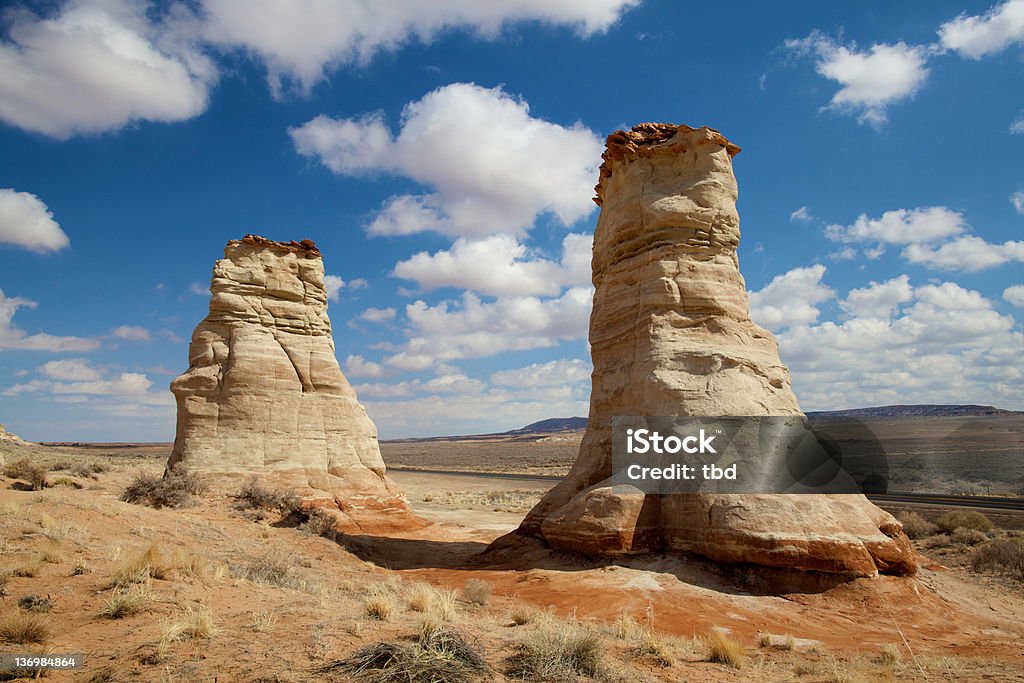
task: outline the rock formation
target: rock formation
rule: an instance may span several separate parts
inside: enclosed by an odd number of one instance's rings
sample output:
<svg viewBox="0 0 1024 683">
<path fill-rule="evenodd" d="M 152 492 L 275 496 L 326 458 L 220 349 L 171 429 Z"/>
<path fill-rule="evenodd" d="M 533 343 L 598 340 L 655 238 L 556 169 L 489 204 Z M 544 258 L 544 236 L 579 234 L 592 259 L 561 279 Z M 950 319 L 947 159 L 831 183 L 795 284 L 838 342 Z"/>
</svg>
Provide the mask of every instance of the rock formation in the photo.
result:
<svg viewBox="0 0 1024 683">
<path fill-rule="evenodd" d="M 618 131 L 608 138 L 595 201 L 602 207 L 594 238 L 592 269 L 595 292 L 589 331 L 594 370 L 588 427 L 572 472 L 527 515 L 518 533 L 541 537 L 549 546 L 596 556 L 644 552 L 692 552 L 723 563 L 740 563 L 859 576 L 916 571 L 914 555 L 898 521 L 859 495 L 649 495 L 612 488 L 612 417 L 633 415 L 723 416 L 802 415 L 787 370 L 779 358 L 775 337 L 749 319 L 747 294 L 736 254 L 740 236 L 732 158 L 740 150 L 714 129 L 662 124 L 640 124 L 628 132 Z"/>
<path fill-rule="evenodd" d="M 189 369 L 170 384 L 178 405 L 177 432 L 168 469 L 182 468 L 208 475 L 256 476 L 269 486 L 294 490 L 310 504 L 336 510 L 340 531 L 371 533 L 424 525 L 411 512 L 404 495 L 386 476 L 374 426 L 339 367 L 334 349 L 321 254 L 311 241 L 283 243 L 248 234 L 243 239 L 227 242 L 225 257 L 214 264 L 209 314 L 195 329 L 189 351 Z"/>
<path fill-rule="evenodd" d="M 4 425 L 0 424 L 0 442 L 12 444 L 25 444 L 26 442 L 15 434 L 5 430 Z"/>
</svg>

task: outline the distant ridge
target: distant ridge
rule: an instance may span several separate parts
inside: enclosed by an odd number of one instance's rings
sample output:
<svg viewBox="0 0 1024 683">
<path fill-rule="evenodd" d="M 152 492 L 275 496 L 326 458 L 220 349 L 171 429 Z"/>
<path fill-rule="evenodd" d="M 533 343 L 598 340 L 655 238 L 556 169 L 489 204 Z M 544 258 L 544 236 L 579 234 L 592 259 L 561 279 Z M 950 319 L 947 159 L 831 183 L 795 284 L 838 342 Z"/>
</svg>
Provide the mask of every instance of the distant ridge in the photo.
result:
<svg viewBox="0 0 1024 683">
<path fill-rule="evenodd" d="M 807 412 L 808 417 L 840 417 L 873 418 L 928 417 L 958 417 L 981 416 L 1024 415 L 1024 413 L 996 408 L 992 406 L 974 405 L 940 405 L 918 404 L 916 405 L 895 405 L 831 411 L 819 411 Z"/>
<path fill-rule="evenodd" d="M 552 435 L 567 434 L 585 431 L 587 424 L 587 418 L 581 417 L 571 417 L 567 418 L 551 418 L 532 423 L 521 428 L 504 432 L 469 435 L 390 439 L 383 442 L 402 443 L 428 442 L 435 441 L 492 441 L 496 440 L 517 441 L 535 441 L 546 438 Z"/>
<path fill-rule="evenodd" d="M 570 431 L 577 431 L 586 429 L 588 421 L 586 417 L 571 417 L 567 418 L 551 418 L 532 423 L 521 428 L 502 433 L 508 435 L 529 434 L 543 434 L 556 433 Z"/>
</svg>

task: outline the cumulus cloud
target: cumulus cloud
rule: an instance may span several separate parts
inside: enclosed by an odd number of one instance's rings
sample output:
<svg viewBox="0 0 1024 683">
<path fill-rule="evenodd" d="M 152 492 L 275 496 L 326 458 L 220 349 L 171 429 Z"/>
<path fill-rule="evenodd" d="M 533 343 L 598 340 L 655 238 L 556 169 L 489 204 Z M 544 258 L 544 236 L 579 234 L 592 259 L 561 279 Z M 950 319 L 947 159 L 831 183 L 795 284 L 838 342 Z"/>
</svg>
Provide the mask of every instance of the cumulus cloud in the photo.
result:
<svg viewBox="0 0 1024 683">
<path fill-rule="evenodd" d="M 7 188 L 0 188 L 0 243 L 8 243 L 41 253 L 45 252 L 58 251 L 69 246 L 70 240 L 60 227 L 46 205 L 36 195 Z M 4 76 L 0 71 L 0 83 Z"/>
<path fill-rule="evenodd" d="M 428 44 L 444 30 L 466 29 L 480 37 L 494 39 L 505 25 L 515 22 L 533 21 L 573 27 L 580 36 L 587 36 L 607 30 L 637 0 L 513 0 L 509 2 L 480 2 L 473 0 L 437 0 L 429 2 L 334 0 L 314 0 L 303 3 L 300 11 L 288 0 L 261 1 L 258 13 L 247 0 L 203 0 L 203 36 L 217 45 L 240 48 L 260 59 L 266 67 L 271 91 L 278 97 L 288 84 L 306 94 L 333 67 L 352 64 L 364 64 L 380 51 L 392 51 L 412 41 Z"/>
<path fill-rule="evenodd" d="M 846 243 L 861 242 L 873 242 L 893 244 L 906 244 L 933 241 L 962 234 L 968 227 L 964 215 L 941 206 L 887 211 L 878 219 L 872 219 L 862 213 L 851 226 L 833 225 L 826 226 L 825 235 L 835 241 Z"/>
<path fill-rule="evenodd" d="M 1024 241 L 1008 241 L 1002 244 L 991 244 L 978 236 L 966 235 L 935 247 L 923 244 L 910 244 L 901 253 L 909 262 L 935 268 L 940 270 L 974 272 L 1002 265 L 1009 262 L 1024 262 Z"/>
<path fill-rule="evenodd" d="M 324 275 L 324 283 L 328 299 L 332 301 L 338 301 L 340 296 L 340 292 L 346 283 L 340 276 L 332 275 Z"/>
<path fill-rule="evenodd" d="M 1015 44 L 1024 43 L 1024 0 L 1008 0 L 991 8 L 982 16 L 962 14 L 955 19 L 941 25 L 938 30 L 941 44 L 946 49 L 954 50 L 964 57 L 977 60 L 985 56 L 997 53 Z"/>
<path fill-rule="evenodd" d="M 423 251 L 395 265 L 393 275 L 415 281 L 425 290 L 445 287 L 468 288 L 487 295 L 556 295 L 566 286 L 587 285 L 590 280 L 590 262 L 592 246 L 592 235 L 572 233 L 563 238 L 562 256 L 560 262 L 539 258 L 530 258 L 530 251 L 515 236 L 497 235 L 479 239 L 459 238 L 450 249 L 431 254 Z"/>
<path fill-rule="evenodd" d="M 90 366 L 86 359 L 62 359 L 47 362 L 38 369 L 40 373 L 52 379 L 70 381 L 94 381 L 100 379 L 102 375 L 100 371 Z"/>
<path fill-rule="evenodd" d="M 387 370 L 381 364 L 367 360 L 363 357 L 358 355 L 350 355 L 346 358 L 345 365 L 345 371 L 347 375 L 354 377 L 381 377 L 389 374 Z"/>
<path fill-rule="evenodd" d="M 761 290 L 749 292 L 750 316 L 752 320 L 770 329 L 781 329 L 789 326 L 809 323 L 817 320 L 820 312 L 817 305 L 834 297 L 835 292 L 820 281 L 827 269 L 822 264 L 808 267 L 799 267 L 777 276 Z"/>
<path fill-rule="evenodd" d="M 845 321 L 791 326 L 778 334 L 782 358 L 789 366 L 802 407 L 809 410 L 902 403 L 979 403 L 1024 408 L 1024 373 L 1017 362 L 1024 339 L 1013 317 L 999 314 L 984 296 L 950 281 L 913 288 L 908 299 L 909 278 L 903 276 L 848 293 L 843 306 L 852 316 Z"/>
<path fill-rule="evenodd" d="M 1013 306 L 1024 307 L 1024 285 L 1014 285 L 1007 288 L 1003 291 L 1002 298 Z"/>
<path fill-rule="evenodd" d="M 45 333 L 30 334 L 13 325 L 13 317 L 20 308 L 35 308 L 38 303 L 23 297 L 7 297 L 0 289 L 0 349 L 48 351 L 55 352 L 78 352 L 91 351 L 99 347 L 100 343 L 95 340 L 72 336 L 56 336 Z"/>
<path fill-rule="evenodd" d="M 499 371 L 491 375 L 490 380 L 492 384 L 520 387 L 547 387 L 585 381 L 590 379 L 591 368 L 589 364 L 579 359 L 559 359 L 544 363 L 538 363 L 522 368 Z"/>
<path fill-rule="evenodd" d="M 409 234 L 429 230 L 457 237 L 477 238 L 501 233 L 516 234 L 528 230 L 539 214 L 549 212 L 566 226 L 592 213 L 591 194 L 603 145 L 597 134 L 578 123 L 568 128 L 530 116 L 528 103 L 497 88 L 487 89 L 471 83 L 457 83 L 437 89 L 404 108 L 399 134 L 394 137 L 379 114 L 359 119 L 333 119 L 322 115 L 289 131 L 297 152 L 318 160 L 337 174 L 360 175 L 377 172 L 404 176 L 434 190 L 428 194 L 393 196 L 367 228 L 371 235 Z"/>
<path fill-rule="evenodd" d="M 396 317 L 396 309 L 391 307 L 385 308 L 378 308 L 370 307 L 363 311 L 359 318 L 369 322 L 384 322 L 392 320 Z"/>
<path fill-rule="evenodd" d="M 150 341 L 151 337 L 149 331 L 145 328 L 140 326 L 122 325 L 112 330 L 111 335 L 116 338 L 131 341 Z"/>
<path fill-rule="evenodd" d="M 191 45 L 176 28 L 173 17 L 166 17 L 158 23 L 150 20 L 150 4 L 123 0 L 72 0 L 53 14 L 41 17 L 24 10 L 10 13 L 5 39 L 0 42 L 0 120 L 24 129 L 58 138 L 115 130 L 135 121 L 173 122 L 191 118 L 206 110 L 209 89 L 216 79 L 216 71 L 211 61 Z"/>
<path fill-rule="evenodd" d="M 1024 112 L 1016 118 L 1011 124 L 1009 129 L 1012 134 L 1024 134 Z"/>
<path fill-rule="evenodd" d="M 859 123 L 867 123 L 877 128 L 887 123 L 887 106 L 913 96 L 923 85 L 928 75 L 927 62 L 928 50 L 921 46 L 912 46 L 902 42 L 894 44 L 875 44 L 866 50 L 859 50 L 856 44 L 842 45 L 817 30 L 805 38 L 787 40 L 784 46 L 796 54 L 815 58 L 815 68 L 819 74 L 839 84 L 840 88 L 832 97 L 825 109 L 842 113 L 855 114 Z"/>
<path fill-rule="evenodd" d="M 501 297 L 492 302 L 485 302 L 472 292 L 465 292 L 459 301 L 443 301 L 433 307 L 420 300 L 406 307 L 406 317 L 409 321 L 408 338 L 398 351 L 384 359 L 383 364 L 399 370 L 412 371 L 423 370 L 444 361 L 491 356 L 503 352 L 556 346 L 561 340 L 580 339 L 586 337 L 593 290 L 585 287 L 572 287 L 559 297 L 546 299 L 525 296 Z"/>
</svg>

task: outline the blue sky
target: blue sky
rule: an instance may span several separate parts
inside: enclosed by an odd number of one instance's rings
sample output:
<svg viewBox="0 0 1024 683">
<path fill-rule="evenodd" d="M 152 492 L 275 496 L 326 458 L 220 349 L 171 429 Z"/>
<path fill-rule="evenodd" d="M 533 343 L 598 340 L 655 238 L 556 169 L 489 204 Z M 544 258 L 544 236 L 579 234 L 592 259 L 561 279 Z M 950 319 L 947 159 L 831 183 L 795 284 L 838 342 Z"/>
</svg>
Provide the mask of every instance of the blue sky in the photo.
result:
<svg viewBox="0 0 1024 683">
<path fill-rule="evenodd" d="M 0 47 L 0 423 L 32 440 L 171 440 L 175 411 L 167 383 L 187 366 L 187 339 L 207 310 L 209 270 L 226 242 L 251 231 L 281 240 L 311 238 L 321 247 L 335 292 L 330 305 L 339 361 L 384 437 L 499 431 L 551 416 L 586 415 L 589 388 L 589 249 L 597 211 L 590 199 L 605 135 L 649 119 L 716 127 L 744 150 L 733 160 L 740 187 L 741 265 L 751 296 L 753 319 L 775 331 L 805 411 L 897 403 L 982 403 L 1024 410 L 1024 334 L 1024 1 L 889 3 L 690 3 L 619 0 L 383 2 L 267 2 L 259 15 L 241 0 L 146 5 L 115 0 L 3 4 Z"/>
</svg>

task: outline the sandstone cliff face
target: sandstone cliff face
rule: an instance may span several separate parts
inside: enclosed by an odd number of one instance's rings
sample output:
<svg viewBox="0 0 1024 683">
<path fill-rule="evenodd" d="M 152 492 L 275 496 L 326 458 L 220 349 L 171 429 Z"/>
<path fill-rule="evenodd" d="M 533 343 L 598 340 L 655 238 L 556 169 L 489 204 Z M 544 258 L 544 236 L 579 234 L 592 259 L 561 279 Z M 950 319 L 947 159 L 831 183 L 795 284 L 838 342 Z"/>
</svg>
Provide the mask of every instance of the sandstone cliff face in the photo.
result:
<svg viewBox="0 0 1024 683">
<path fill-rule="evenodd" d="M 898 522 L 860 495 L 647 495 L 614 491 L 607 480 L 612 474 L 612 417 L 633 415 L 725 416 L 802 415 L 774 337 L 749 319 L 747 295 L 736 254 L 740 236 L 732 158 L 740 150 L 714 129 L 645 123 L 609 136 L 595 201 L 603 208 L 595 232 L 592 266 L 595 292 L 589 332 L 594 369 L 588 429 L 571 473 L 530 512 L 519 532 L 542 537 L 550 546 L 595 555 L 672 551 L 696 552 L 716 561 L 867 576 L 882 572 L 907 573 L 916 570 L 912 552 Z"/>
<path fill-rule="evenodd" d="M 257 476 L 268 485 L 296 491 L 311 504 L 336 510 L 341 531 L 372 533 L 423 524 L 412 515 L 403 494 L 385 475 L 376 430 L 337 363 L 327 305 L 323 261 L 312 241 L 278 243 L 256 235 L 227 243 L 225 257 L 214 265 L 209 314 L 195 329 L 189 351 L 189 369 L 170 384 L 178 405 L 176 439 L 168 465 L 210 475 Z"/>
</svg>

